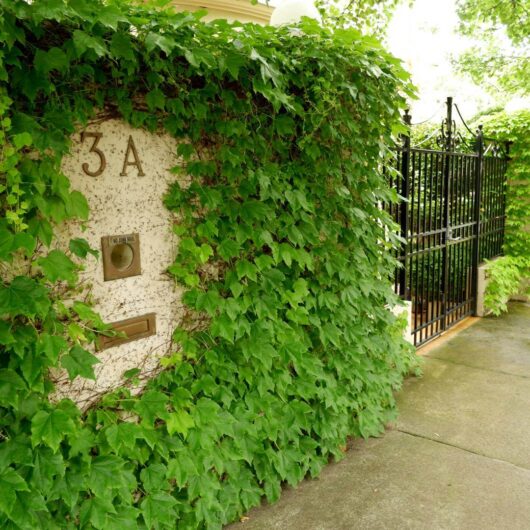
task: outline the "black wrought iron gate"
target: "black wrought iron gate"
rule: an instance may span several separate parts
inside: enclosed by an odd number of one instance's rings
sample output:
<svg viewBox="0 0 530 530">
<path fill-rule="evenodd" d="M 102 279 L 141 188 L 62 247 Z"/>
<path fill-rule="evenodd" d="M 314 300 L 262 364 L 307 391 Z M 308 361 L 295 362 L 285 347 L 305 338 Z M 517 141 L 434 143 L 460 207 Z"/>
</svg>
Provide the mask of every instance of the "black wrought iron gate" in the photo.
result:
<svg viewBox="0 0 530 530">
<path fill-rule="evenodd" d="M 405 200 L 393 208 L 393 216 L 400 226 L 404 243 L 398 257 L 402 265 L 396 272 L 395 287 L 398 293 L 412 304 L 412 331 L 414 342 L 418 347 L 476 311 L 477 272 L 479 263 L 502 253 L 504 235 L 506 171 L 509 150 L 497 142 L 483 136 L 481 126 L 473 136 L 466 137 L 458 131 L 453 116 L 453 107 L 460 113 L 450 97 L 447 102 L 447 115 L 437 139 L 437 149 L 412 146 L 410 137 L 405 137 L 402 146 L 398 149 L 397 160 L 400 175 L 394 182 L 398 192 Z M 410 126 L 410 117 L 407 112 L 405 119 Z"/>
</svg>

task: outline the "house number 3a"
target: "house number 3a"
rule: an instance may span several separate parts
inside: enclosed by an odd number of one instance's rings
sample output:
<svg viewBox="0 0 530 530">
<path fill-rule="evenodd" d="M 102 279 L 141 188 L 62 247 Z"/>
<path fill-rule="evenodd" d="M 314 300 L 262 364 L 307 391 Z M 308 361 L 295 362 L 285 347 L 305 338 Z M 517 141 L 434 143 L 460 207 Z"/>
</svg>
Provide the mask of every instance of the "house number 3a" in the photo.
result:
<svg viewBox="0 0 530 530">
<path fill-rule="evenodd" d="M 98 145 L 103 135 L 101 132 L 85 132 L 87 131 L 81 133 L 81 143 L 84 143 L 86 139 L 93 139 L 92 143 L 90 147 L 89 152 L 94 154 L 98 157 L 99 165 L 91 168 L 90 164 L 86 162 L 82 164 L 82 169 L 85 174 L 92 177 L 98 177 L 106 170 L 106 159 L 105 155 Z M 138 172 L 138 176 L 145 176 L 139 156 L 133 139 L 131 135 L 129 135 L 124 157 L 122 169 L 120 176 L 127 176 L 127 169 L 131 166 L 135 166 Z"/>
</svg>

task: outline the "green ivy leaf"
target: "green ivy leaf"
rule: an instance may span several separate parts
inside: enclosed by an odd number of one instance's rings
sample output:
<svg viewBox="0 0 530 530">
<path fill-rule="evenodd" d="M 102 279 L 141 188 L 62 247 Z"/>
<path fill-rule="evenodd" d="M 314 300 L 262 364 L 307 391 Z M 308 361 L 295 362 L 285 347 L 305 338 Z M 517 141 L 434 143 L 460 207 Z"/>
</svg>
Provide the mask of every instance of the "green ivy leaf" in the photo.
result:
<svg viewBox="0 0 530 530">
<path fill-rule="evenodd" d="M 85 526 L 91 524 L 94 528 L 104 530 L 108 515 L 117 513 L 112 501 L 112 497 L 107 496 L 103 497 L 97 496 L 85 500 L 81 506 L 79 514 L 79 519 L 82 525 Z"/>
<path fill-rule="evenodd" d="M 137 368 L 132 368 L 134 369 L 127 370 L 123 373 L 123 377 L 126 379 L 132 379 L 139 375 L 141 373 L 141 369 Z"/>
<path fill-rule="evenodd" d="M 72 310 L 78 315 L 80 319 L 89 323 L 94 327 L 99 330 L 107 330 L 111 329 L 111 325 L 104 323 L 101 317 L 92 307 L 85 303 L 79 301 L 75 301 L 72 305 Z"/>
<path fill-rule="evenodd" d="M 124 460 L 118 457 L 113 455 L 107 455 L 103 456 L 97 456 L 92 459 L 90 476 L 89 481 L 89 487 L 97 496 L 103 498 L 108 497 L 110 491 L 118 489 L 126 484 L 123 472 Z"/>
<path fill-rule="evenodd" d="M 200 262 L 204 264 L 208 261 L 209 257 L 213 255 L 213 250 L 211 246 L 207 244 L 203 244 L 199 247 L 198 254 Z"/>
<path fill-rule="evenodd" d="M 69 458 L 79 455 L 87 455 L 92 448 L 96 445 L 95 434 L 88 428 L 83 428 L 81 429 L 77 429 L 75 433 L 69 437 L 70 449 L 69 454 Z"/>
<path fill-rule="evenodd" d="M 146 94 L 146 102 L 150 110 L 153 111 L 157 109 L 164 109 L 165 105 L 165 97 L 163 93 L 160 89 L 154 89 Z"/>
<path fill-rule="evenodd" d="M 66 471 L 64 477 L 55 479 L 52 487 L 48 496 L 48 499 L 60 499 L 65 502 L 69 509 L 72 510 L 76 505 L 78 503 L 80 490 L 86 490 L 85 479 L 86 475 L 82 473 L 74 473 Z"/>
<path fill-rule="evenodd" d="M 123 33 L 114 33 L 114 35 L 112 36 L 110 49 L 112 54 L 117 57 L 123 58 L 129 60 L 134 60 L 135 57 L 133 49 L 133 44 L 129 36 Z"/>
<path fill-rule="evenodd" d="M 5 468 L 0 474 L 0 510 L 7 515 L 10 516 L 14 508 L 15 503 L 17 499 L 16 492 L 23 491 L 27 492 L 30 491 L 28 486 L 23 478 L 14 470 L 10 468 Z"/>
<path fill-rule="evenodd" d="M 46 278 L 51 282 L 55 282 L 59 280 L 64 280 L 73 285 L 77 279 L 77 265 L 61 251 L 57 250 L 52 250 L 46 257 L 37 259 L 37 263 L 42 269 Z"/>
<path fill-rule="evenodd" d="M 193 419 L 189 413 L 184 410 L 180 410 L 169 414 L 166 419 L 167 429 L 170 435 L 177 433 L 181 434 L 186 437 L 190 428 L 194 427 L 195 423 Z"/>
<path fill-rule="evenodd" d="M 205 309 L 210 316 L 214 316 L 219 308 L 222 304 L 222 300 L 218 292 L 213 290 L 211 290 L 204 293 L 200 293 L 197 297 L 195 305 L 196 309 L 200 311 Z"/>
<path fill-rule="evenodd" d="M 75 238 L 70 240 L 69 244 L 69 248 L 72 253 L 77 256 L 81 258 L 85 258 L 89 253 L 97 258 L 99 255 L 99 251 L 91 248 L 89 244 L 85 239 L 81 238 Z"/>
<path fill-rule="evenodd" d="M 228 342 L 233 343 L 234 341 L 236 329 L 236 323 L 229 318 L 227 314 L 222 314 L 213 321 L 211 327 L 211 332 L 213 336 L 221 337 L 228 341 Z"/>
<path fill-rule="evenodd" d="M 30 234 L 26 232 L 20 232 L 15 235 L 13 249 L 17 250 L 21 248 L 25 250 L 26 256 L 32 256 L 35 250 L 36 246 L 36 241 L 34 237 Z"/>
<path fill-rule="evenodd" d="M 150 32 L 147 36 L 145 42 L 146 49 L 150 52 L 158 48 L 165 52 L 169 56 L 171 52 L 176 46 L 176 42 L 170 38 L 156 33 Z"/>
<path fill-rule="evenodd" d="M 238 256 L 240 249 L 240 245 L 235 241 L 231 239 L 226 239 L 221 242 L 218 248 L 219 255 L 224 259 L 228 260 Z"/>
<path fill-rule="evenodd" d="M 0 286 L 0 315 L 8 315 L 14 317 L 20 315 L 31 317 L 44 317 L 48 311 L 50 306 L 50 301 L 48 297 L 48 291 L 34 280 L 28 277 L 18 276 L 7 286 Z"/>
<path fill-rule="evenodd" d="M 280 135 L 285 136 L 292 135 L 295 131 L 295 122 L 291 116 L 285 115 L 280 115 L 275 118 L 275 123 L 276 129 Z"/>
<path fill-rule="evenodd" d="M 32 235 L 39 238 L 42 243 L 48 247 L 50 246 L 53 236 L 53 231 L 51 226 L 49 222 L 45 219 L 32 218 L 29 222 L 29 230 Z"/>
<path fill-rule="evenodd" d="M 154 492 L 145 497 L 141 504 L 142 514 L 144 520 L 147 527 L 156 529 L 163 528 L 163 525 L 173 525 L 177 517 L 175 508 L 177 504 L 176 498 L 164 492 Z"/>
<path fill-rule="evenodd" d="M 69 61 L 65 52 L 61 48 L 53 47 L 44 53 L 41 49 L 36 51 L 34 62 L 36 70 L 46 74 L 53 70 L 56 70 L 63 73 L 69 66 Z"/>
<path fill-rule="evenodd" d="M 88 379 L 96 380 L 93 368 L 94 365 L 100 362 L 98 358 L 78 345 L 76 345 L 71 348 L 69 353 L 61 358 L 61 365 L 66 369 L 71 380 L 75 379 L 78 376 Z"/>
<path fill-rule="evenodd" d="M 30 482 L 32 487 L 43 491 L 49 490 L 56 478 L 64 476 L 65 472 L 65 463 L 60 452 L 55 453 L 48 447 L 38 446 L 32 449 L 33 465 Z"/>
<path fill-rule="evenodd" d="M 246 59 L 241 55 L 237 53 L 233 53 L 229 55 L 224 59 L 224 65 L 231 75 L 233 79 L 237 80 L 240 74 L 240 70 L 247 65 Z"/>
<path fill-rule="evenodd" d="M 104 5 L 100 10 L 98 18 L 101 23 L 106 26 L 116 31 L 120 22 L 128 22 L 128 19 L 120 9 L 118 5 Z"/>
<path fill-rule="evenodd" d="M 31 438 L 34 446 L 43 443 L 49 446 L 55 453 L 59 448 L 60 444 L 66 435 L 71 434 L 75 431 L 75 426 L 70 416 L 66 412 L 56 409 L 49 412 L 45 411 L 40 411 L 32 418 L 31 425 Z"/>
<path fill-rule="evenodd" d="M 255 265 L 244 259 L 239 261 L 236 265 L 236 269 L 239 279 L 246 277 L 254 281 L 258 280 L 257 279 L 257 269 Z"/>
<path fill-rule="evenodd" d="M 126 422 L 122 423 L 115 424 L 106 429 L 105 434 L 107 441 L 114 451 L 120 453 L 122 446 L 132 450 L 135 446 L 137 438 L 139 437 L 142 429 L 139 425 Z"/>
<path fill-rule="evenodd" d="M 101 38 L 92 36 L 83 31 L 79 30 L 74 30 L 73 37 L 74 44 L 79 57 L 81 56 L 88 50 L 94 51 L 97 56 L 101 57 L 107 54 L 107 49 L 104 42 Z"/>
<path fill-rule="evenodd" d="M 10 323 L 4 320 L 0 320 L 0 344 L 5 345 L 12 344 L 16 340 L 11 332 L 11 328 Z"/>
<path fill-rule="evenodd" d="M 6 229 L 0 229 L 0 259 L 6 260 L 11 257 L 11 253 L 14 249 L 14 242 L 15 238 L 13 234 L 10 230 Z"/>
<path fill-rule="evenodd" d="M 36 512 L 49 512 L 43 497 L 38 491 L 33 490 L 31 491 L 16 491 L 16 500 L 9 515 L 10 519 L 16 523 L 20 528 L 35 528 L 39 523 L 39 519 L 37 516 Z"/>
<path fill-rule="evenodd" d="M 45 370 L 48 366 L 45 357 L 34 355 L 26 355 L 23 359 L 21 365 L 21 371 L 30 389 L 40 393 L 44 391 L 44 378 Z"/>
<path fill-rule="evenodd" d="M 148 492 L 167 489 L 169 484 L 166 478 L 167 469 L 165 465 L 161 464 L 150 464 L 141 471 L 140 478 L 144 490 Z"/>
<path fill-rule="evenodd" d="M 89 214 L 89 208 L 88 203 L 86 199 L 83 194 L 77 191 L 74 191 L 69 194 L 68 199 L 65 204 L 67 213 L 70 218 L 78 218 L 82 220 L 88 220 Z"/>
<path fill-rule="evenodd" d="M 131 506 L 119 507 L 115 514 L 108 514 L 105 524 L 105 530 L 137 530 L 138 526 L 137 519 L 141 513 L 138 509 Z"/>
<path fill-rule="evenodd" d="M 195 152 L 195 148 L 192 144 L 188 143 L 180 143 L 177 147 L 177 154 L 182 157 L 186 159 L 190 159 L 191 157 Z M 176 186 L 176 191 L 181 191 L 180 186 L 177 181 Z"/>
<path fill-rule="evenodd" d="M 198 475 L 198 470 L 194 459 L 186 452 L 179 452 L 176 457 L 170 460 L 168 464 L 167 474 L 167 478 L 174 479 L 179 487 L 183 488 L 191 477 L 194 477 Z"/>
<path fill-rule="evenodd" d="M 26 389 L 26 385 L 20 376 L 12 369 L 0 369 L 0 403 L 4 406 L 10 405 L 16 408 L 18 407 L 19 395 L 19 391 L 22 391 Z"/>
<path fill-rule="evenodd" d="M 155 420 L 159 418 L 165 419 L 168 415 L 167 410 L 168 396 L 156 390 L 149 390 L 142 395 L 139 401 L 135 404 L 135 409 L 141 417 L 143 422 L 150 424 L 154 423 Z"/>
<path fill-rule="evenodd" d="M 31 135 L 27 132 L 23 132 L 13 136 L 13 143 L 17 149 L 20 149 L 24 147 L 32 145 L 33 140 Z"/>
</svg>

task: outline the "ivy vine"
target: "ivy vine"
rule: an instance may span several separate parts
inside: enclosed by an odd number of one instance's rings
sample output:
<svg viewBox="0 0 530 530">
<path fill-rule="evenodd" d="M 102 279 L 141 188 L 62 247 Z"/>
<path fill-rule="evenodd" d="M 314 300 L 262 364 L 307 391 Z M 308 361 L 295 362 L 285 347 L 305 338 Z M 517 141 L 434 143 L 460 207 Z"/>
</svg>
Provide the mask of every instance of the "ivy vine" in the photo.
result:
<svg viewBox="0 0 530 530">
<path fill-rule="evenodd" d="M 484 125 L 486 131 L 505 141 L 510 143 L 510 160 L 507 172 L 506 215 L 505 238 L 502 257 L 490 262 L 488 266 L 488 282 L 484 298 L 485 307 L 497 316 L 507 310 L 510 299 L 516 295 L 528 295 L 530 291 L 528 280 L 530 276 L 530 233 L 528 229 L 530 225 L 530 204 L 528 200 L 530 192 L 530 113 L 527 109 L 513 113 L 495 112 L 486 117 Z"/>
<path fill-rule="evenodd" d="M 392 221 L 379 204 L 398 199 L 388 185 L 382 165 L 400 125 L 408 78 L 398 62 L 374 41 L 349 28 L 331 32 L 307 20 L 294 29 L 200 21 L 198 16 L 116 0 L 0 0 L 0 358 L 0 527 L 5 528 L 87 528 L 106 529 L 220 528 L 265 498 L 276 501 L 283 483 L 295 485 L 307 475 L 316 476 L 330 458 L 341 458 L 348 437 L 379 434 L 395 412 L 393 392 L 416 361 L 388 307 L 398 302 L 388 280 L 395 264 L 392 254 Z M 140 395 L 133 395 L 126 384 L 83 413 L 71 399 L 52 404 L 49 369 L 65 369 L 71 377 L 92 377 L 97 358 L 89 345 L 110 329 L 78 291 L 77 278 L 87 256 L 98 253 L 82 239 L 71 240 L 68 251 L 59 250 L 53 228 L 72 219 L 88 220 L 90 206 L 59 169 L 72 135 L 96 116 L 117 117 L 152 131 L 164 129 L 180 141 L 178 150 L 192 183 L 184 189 L 175 182 L 163 200 L 179 219 L 174 228 L 180 238 L 179 253 L 168 271 L 187 288 L 184 298 L 190 317 L 174 332 L 175 354 L 163 359 L 164 370 L 150 381 Z"/>
</svg>

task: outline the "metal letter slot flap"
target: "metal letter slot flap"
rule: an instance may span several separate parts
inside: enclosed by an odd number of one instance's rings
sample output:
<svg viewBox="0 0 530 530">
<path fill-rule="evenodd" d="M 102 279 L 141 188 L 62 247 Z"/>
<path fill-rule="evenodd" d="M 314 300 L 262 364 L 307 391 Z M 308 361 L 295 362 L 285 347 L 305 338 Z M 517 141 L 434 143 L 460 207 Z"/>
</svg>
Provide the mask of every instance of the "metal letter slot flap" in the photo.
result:
<svg viewBox="0 0 530 530">
<path fill-rule="evenodd" d="M 100 336 L 99 349 L 105 349 L 123 344 L 151 336 L 156 334 L 156 313 L 151 313 L 139 316 L 113 323 L 112 324 L 113 329 L 117 331 L 125 334 L 125 337 L 108 337 Z"/>
</svg>

